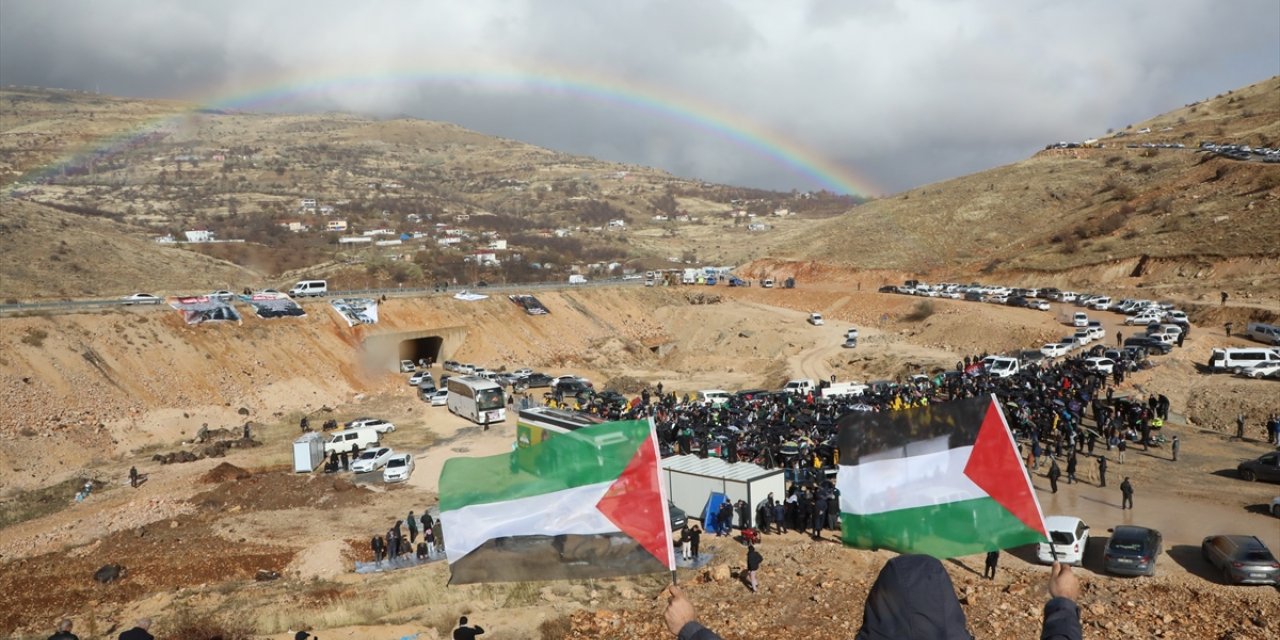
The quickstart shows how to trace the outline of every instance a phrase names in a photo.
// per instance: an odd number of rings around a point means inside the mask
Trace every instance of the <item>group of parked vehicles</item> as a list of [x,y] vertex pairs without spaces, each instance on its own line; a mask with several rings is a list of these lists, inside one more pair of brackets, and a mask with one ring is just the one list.
[[381,469],[383,481],[389,483],[407,481],[414,471],[415,463],[411,453],[398,453],[381,443],[382,436],[395,431],[396,427],[393,423],[379,418],[361,417],[346,423],[343,429],[333,432],[324,443],[324,451],[325,455],[348,453],[355,449],[360,452],[350,463],[350,468],[353,473],[360,474],[372,473]]

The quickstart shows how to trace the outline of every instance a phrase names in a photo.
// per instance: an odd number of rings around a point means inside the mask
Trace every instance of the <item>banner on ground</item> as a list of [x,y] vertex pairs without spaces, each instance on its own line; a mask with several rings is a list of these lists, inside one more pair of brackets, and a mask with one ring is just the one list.
[[987,396],[899,411],[850,413],[840,420],[838,436],[839,460],[837,483],[839,487],[843,543],[860,548],[887,549],[903,553],[923,553],[944,559],[1048,540],[1043,516],[1028,474],[1019,459],[1015,442],[995,397]]
[[674,570],[675,564],[667,500],[659,475],[660,457],[652,423],[646,420],[604,423],[553,436],[512,453],[480,458],[453,458],[445,462],[439,481],[440,510],[452,584],[538,580],[598,578]]
[[301,317],[306,315],[302,308],[288,296],[282,293],[264,293],[260,292],[249,295],[243,295],[239,298],[253,307],[257,316],[261,318],[294,317]]
[[193,297],[175,297],[167,299],[167,304],[181,313],[186,323],[192,325],[213,321],[234,321],[241,324],[242,319],[238,311],[224,299],[210,296],[197,296]]
[[378,320],[378,303],[376,299],[370,298],[339,298],[331,300],[332,308],[351,326],[358,324],[376,324]]

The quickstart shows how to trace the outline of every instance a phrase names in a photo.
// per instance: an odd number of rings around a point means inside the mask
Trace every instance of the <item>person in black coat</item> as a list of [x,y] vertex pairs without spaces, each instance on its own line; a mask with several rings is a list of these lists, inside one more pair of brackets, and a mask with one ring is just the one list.
[[49,636],[47,640],[80,640],[78,636],[72,633],[73,622],[69,619],[62,619],[59,624],[55,633]]
[[152,621],[148,618],[143,618],[138,620],[135,627],[125,631],[118,636],[119,640],[155,640],[154,636],[148,632]]
[[1107,460],[1105,456],[1099,456],[1098,460],[1099,482],[1099,487],[1106,487],[1106,478]]
[[1051,465],[1047,474],[1048,479],[1050,483],[1052,493],[1057,493],[1058,488],[1057,484],[1061,474],[1061,470],[1055,458],[1054,460],[1051,460]]
[[[941,638],[972,638],[950,578],[938,559],[920,555],[902,555],[889,560],[881,571],[866,600],[862,626],[854,640],[919,640]],[[1082,640],[1083,634],[1077,603],[1080,589],[1078,579],[1067,565],[1054,563],[1048,585],[1051,597],[1044,607],[1041,640]],[[680,640],[721,640],[717,634],[699,623],[693,606],[676,585],[667,588],[668,602],[663,618],[669,631]]]
[[746,578],[748,585],[753,593],[758,592],[758,587],[757,572],[761,565],[763,558],[755,548],[753,544],[748,544],[748,548],[746,558]]
[[700,538],[702,531],[698,525],[694,524],[689,529],[690,552],[693,561],[696,562],[699,554]]
[[1073,451],[1069,456],[1067,462],[1067,467],[1066,471],[1068,484],[1074,484],[1076,475],[1078,462],[1076,453]]
[[462,616],[459,621],[459,626],[453,631],[452,636],[453,640],[473,640],[478,636],[483,634],[484,630],[478,625],[472,626],[468,626],[468,617]]

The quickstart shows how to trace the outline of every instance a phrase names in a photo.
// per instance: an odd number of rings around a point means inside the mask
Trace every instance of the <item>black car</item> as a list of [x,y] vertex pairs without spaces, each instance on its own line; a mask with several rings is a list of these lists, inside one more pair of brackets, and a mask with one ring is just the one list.
[[629,402],[626,397],[615,391],[607,390],[602,392],[597,393],[593,396],[593,400],[609,405],[623,405]]
[[1115,527],[1104,551],[1105,568],[1107,572],[1122,575],[1137,575],[1154,576],[1158,558],[1162,551],[1162,537],[1160,532],[1146,527],[1124,525]]
[[1262,456],[1258,459],[1241,462],[1237,468],[1238,474],[1243,480],[1250,481],[1260,480],[1274,482],[1280,482],[1280,452],[1272,452]]
[[751,400],[759,398],[770,393],[768,390],[760,389],[749,389],[736,392],[734,395],[739,398],[746,400]]
[[886,286],[881,286],[878,290],[879,293],[899,293],[898,287],[891,285],[884,285]]
[[1025,296],[1014,296],[1007,299],[1006,306],[1025,308],[1031,305]]
[[1125,339],[1123,344],[1126,348],[1131,346],[1144,348],[1149,353],[1167,354],[1172,350],[1173,346],[1158,339],[1145,336],[1136,336]]
[[522,379],[522,383],[529,388],[543,388],[550,387],[552,382],[552,378],[545,374],[536,372],[526,376]]
[[678,531],[684,528],[687,523],[687,513],[669,501],[669,514],[672,531]]
[[569,380],[562,380],[552,386],[552,391],[561,393],[567,397],[572,397],[581,394],[592,394],[592,389],[581,380],[571,379]]

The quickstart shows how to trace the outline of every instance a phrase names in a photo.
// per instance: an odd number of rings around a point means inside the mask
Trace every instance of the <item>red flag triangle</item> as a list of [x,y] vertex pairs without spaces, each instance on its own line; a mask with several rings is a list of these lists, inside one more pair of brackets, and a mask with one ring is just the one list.
[[650,437],[641,443],[633,457],[617,480],[612,484],[595,507],[623,532],[634,539],[668,568],[675,569],[671,564],[671,533],[667,525],[666,506],[661,490],[658,459]]
[[1040,510],[1028,477],[1016,450],[1011,434],[994,399],[986,412],[964,472],[977,486],[985,491],[994,500],[1031,529],[1046,535]]

